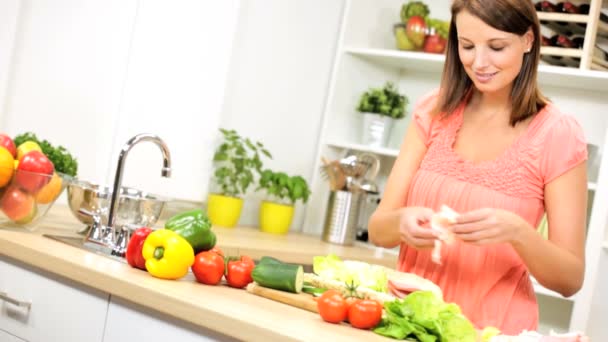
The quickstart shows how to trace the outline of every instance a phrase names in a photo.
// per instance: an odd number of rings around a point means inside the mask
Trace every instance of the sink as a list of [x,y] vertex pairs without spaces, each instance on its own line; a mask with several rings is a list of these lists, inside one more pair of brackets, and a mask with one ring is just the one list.
[[111,259],[126,263],[126,259],[122,257],[116,256],[111,254],[112,250],[105,246],[87,241],[81,236],[80,237],[70,236],[65,236],[49,234],[43,234],[43,237],[58,241],[77,248],[100,255],[107,257]]

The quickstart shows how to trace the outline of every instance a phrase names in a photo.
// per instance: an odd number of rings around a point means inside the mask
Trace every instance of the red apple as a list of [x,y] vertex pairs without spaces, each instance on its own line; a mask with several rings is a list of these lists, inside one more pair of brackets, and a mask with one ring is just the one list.
[[426,35],[426,24],[424,18],[420,16],[413,16],[408,19],[406,26],[406,34],[409,40],[413,43],[415,47],[419,49],[423,47]]
[[32,194],[34,194],[48,183],[51,179],[54,172],[54,165],[42,152],[34,150],[25,154],[22,158],[19,163],[14,177],[17,183],[25,190]]
[[447,44],[447,40],[443,38],[439,35],[437,34],[433,34],[435,35],[431,35],[427,36],[425,41],[423,50],[428,53],[435,53],[439,54],[443,53],[445,49]]
[[33,196],[15,186],[11,186],[4,193],[0,202],[0,207],[5,214],[13,221],[19,223],[28,223],[36,216],[36,204]]
[[17,154],[17,150],[16,146],[13,141],[8,135],[4,134],[0,134],[0,146],[5,148],[12,154],[13,158],[16,158]]

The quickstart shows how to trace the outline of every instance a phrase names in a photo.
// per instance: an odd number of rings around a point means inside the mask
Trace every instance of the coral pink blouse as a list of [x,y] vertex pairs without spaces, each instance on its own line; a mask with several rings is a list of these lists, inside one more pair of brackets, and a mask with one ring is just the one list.
[[[534,227],[538,225],[544,213],[544,186],[587,158],[586,142],[581,128],[572,116],[562,115],[554,105],[549,104],[534,117],[525,132],[500,156],[493,160],[476,163],[464,160],[452,148],[463,121],[464,103],[451,115],[443,119],[429,115],[437,99],[436,91],[419,101],[413,113],[414,122],[428,149],[419,169],[412,180],[407,201],[407,206],[423,206],[438,210],[443,203],[460,213],[485,207],[501,208],[518,214]],[[441,287],[446,301],[458,304],[466,316],[479,328],[494,326],[509,334],[519,334],[523,329],[536,330],[538,323],[538,308],[536,298],[526,265],[509,244],[503,244],[479,247],[458,241],[442,248],[442,266],[431,262],[431,250],[417,250],[405,244],[401,245],[397,270],[416,274],[432,281]]]

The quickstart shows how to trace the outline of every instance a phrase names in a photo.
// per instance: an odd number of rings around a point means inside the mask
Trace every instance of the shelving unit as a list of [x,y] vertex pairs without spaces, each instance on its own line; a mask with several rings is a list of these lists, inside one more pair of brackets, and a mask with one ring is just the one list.
[[[391,28],[393,23],[399,21],[399,12],[403,0],[346,0],[341,29],[322,124],[315,169],[319,167],[321,156],[331,159],[342,157],[346,151],[369,152],[382,156],[382,165],[378,182],[381,192],[395,158],[398,154],[400,142],[411,117],[410,112],[415,102],[429,91],[438,87],[445,59],[443,55],[397,50]],[[587,235],[585,287],[572,298],[566,298],[535,283],[535,291],[539,295],[552,297],[550,301],[541,301],[541,326],[559,331],[585,330],[590,316],[592,300],[601,287],[596,279],[601,258],[608,258],[608,241],[605,237],[608,224],[608,187],[596,184],[608,184],[608,158],[604,158],[595,166],[597,177],[591,178],[588,187],[590,195],[590,206]],[[543,49],[543,53],[559,53],[582,59],[579,69],[547,65],[539,66],[539,82],[544,92],[565,112],[574,115],[582,126],[589,142],[599,146],[601,155],[608,145],[608,123],[605,119],[605,100],[608,96],[608,72],[590,70],[590,65],[584,63],[589,46],[580,50],[570,51]],[[406,119],[392,129],[392,136],[387,147],[371,147],[360,144],[360,115],[354,111],[360,94],[371,86],[378,86],[387,81],[393,81],[410,99]],[[304,226],[304,233],[318,234],[322,233],[329,189],[327,182],[318,175],[312,178],[311,190],[315,194],[308,203]],[[599,0],[591,0],[590,15],[569,16],[567,20],[574,23],[587,23],[586,35],[603,29],[603,25],[592,18],[599,17]],[[449,8],[444,0],[425,0],[434,18],[449,19]],[[543,311],[549,316],[563,315],[558,326],[542,324]],[[566,305],[568,310],[543,306],[558,302],[560,307]],[[560,16],[549,15],[545,19],[564,19]],[[586,37],[585,45],[591,40]]]
[[[584,35],[584,41],[582,49],[568,49],[552,47],[544,47],[540,50],[542,55],[551,57],[542,59],[558,63],[562,62],[567,65],[578,66],[579,69],[590,69],[603,70],[602,61],[594,61],[594,51],[596,38],[599,33],[608,34],[608,23],[600,21],[600,11],[602,7],[602,0],[591,0],[587,2],[590,6],[588,15],[579,14],[559,13],[538,12],[537,14],[542,26],[544,26],[543,31],[548,29],[556,33],[565,33],[580,34]],[[570,57],[575,58],[565,61],[551,58],[556,56],[559,57]],[[585,1],[579,1],[577,2],[584,3]]]
[[[359,48],[346,46],[342,52],[370,62],[376,64],[394,68],[405,69],[415,68],[417,72],[441,72],[445,58],[443,55],[431,54],[420,52],[402,51],[390,49],[366,48]],[[564,87],[574,87],[580,89],[595,90],[608,88],[608,73],[594,70],[585,70],[547,65],[539,65],[539,80],[540,84]]]

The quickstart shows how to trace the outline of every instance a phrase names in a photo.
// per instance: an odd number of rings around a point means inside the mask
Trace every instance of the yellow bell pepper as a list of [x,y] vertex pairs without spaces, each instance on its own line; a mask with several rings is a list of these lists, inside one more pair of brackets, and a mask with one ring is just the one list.
[[170,230],[165,229],[161,229],[150,233],[143,244],[142,255],[146,261],[145,264],[147,271],[154,277],[165,279],[177,279],[182,277],[187,274],[189,269],[194,264],[194,250],[188,241],[178,234]]

